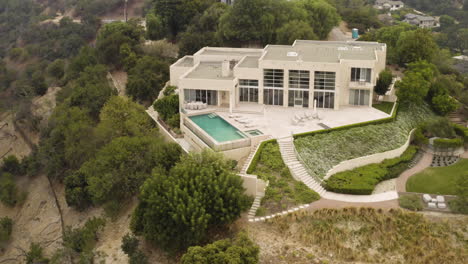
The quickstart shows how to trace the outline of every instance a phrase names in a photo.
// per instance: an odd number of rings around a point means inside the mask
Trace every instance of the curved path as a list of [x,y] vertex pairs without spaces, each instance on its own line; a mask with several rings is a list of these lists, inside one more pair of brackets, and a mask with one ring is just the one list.
[[431,165],[433,157],[433,154],[425,151],[422,157],[412,168],[405,171],[396,179],[396,191],[399,192],[406,192],[406,183],[409,178],[415,174],[420,172],[427,168]]

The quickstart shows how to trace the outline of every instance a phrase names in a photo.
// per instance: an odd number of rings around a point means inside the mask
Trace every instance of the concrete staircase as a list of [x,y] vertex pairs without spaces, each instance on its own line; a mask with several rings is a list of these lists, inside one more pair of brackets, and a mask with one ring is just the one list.
[[307,171],[302,164],[297,158],[294,147],[293,138],[289,136],[288,138],[278,139],[278,142],[283,160],[290,170],[292,174],[295,179],[303,182],[308,187],[316,192],[321,196],[326,193],[326,190],[313,178],[309,175]]
[[249,219],[253,219],[255,216],[257,210],[260,205],[261,199],[263,198],[264,194],[262,193],[259,194],[258,193],[248,213],[248,217]]

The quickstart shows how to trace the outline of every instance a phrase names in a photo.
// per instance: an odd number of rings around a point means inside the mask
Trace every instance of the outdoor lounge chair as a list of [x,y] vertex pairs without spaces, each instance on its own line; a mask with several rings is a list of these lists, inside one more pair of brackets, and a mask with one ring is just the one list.
[[432,201],[432,197],[428,194],[424,194],[423,197],[424,202],[426,202],[427,203]]
[[253,124],[245,124],[244,127],[247,128],[251,128],[257,126]]
[[241,118],[241,115],[239,114],[232,114],[228,116],[231,118]]

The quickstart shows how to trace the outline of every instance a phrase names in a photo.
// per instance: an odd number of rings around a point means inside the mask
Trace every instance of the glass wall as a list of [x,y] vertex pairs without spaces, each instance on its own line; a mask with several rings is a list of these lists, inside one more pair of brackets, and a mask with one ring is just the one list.
[[217,105],[218,100],[217,95],[217,91],[211,90],[188,89],[184,89],[184,101],[187,102],[201,102],[206,103],[209,105]]
[[284,76],[284,71],[281,69],[264,69],[264,104],[271,105],[283,105],[283,98]]
[[350,90],[349,103],[351,105],[369,105],[370,90],[364,90],[352,89]]
[[317,90],[329,90],[334,91],[335,89],[335,84],[336,74],[337,73],[333,72],[315,71],[314,84],[314,89]]
[[354,82],[371,82],[371,69],[369,68],[351,68],[351,81]]
[[264,87],[275,88],[280,88],[282,89],[284,85],[283,83],[284,77],[284,71],[281,69],[264,69]]
[[309,71],[297,70],[289,70],[289,88],[296,89],[309,89],[310,76],[310,72]]
[[239,98],[240,102],[254,102],[258,103],[258,80],[239,79]]
[[271,105],[283,105],[283,90],[279,89],[264,89],[264,104]]
[[333,92],[316,91],[315,93],[314,91],[314,100],[318,101],[317,102],[317,108],[334,108],[334,101],[335,93]]

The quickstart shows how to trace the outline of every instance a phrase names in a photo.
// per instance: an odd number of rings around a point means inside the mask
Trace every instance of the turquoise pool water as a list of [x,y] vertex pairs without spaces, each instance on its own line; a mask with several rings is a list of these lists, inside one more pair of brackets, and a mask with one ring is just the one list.
[[226,121],[222,118],[215,114],[206,114],[188,117],[207,133],[218,142],[222,142],[236,140],[241,139],[246,137],[240,131],[231,125]]

